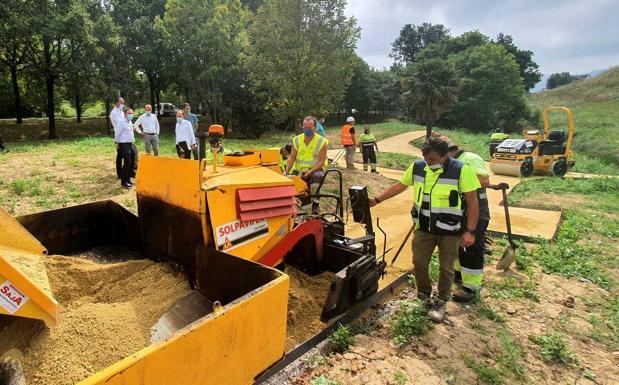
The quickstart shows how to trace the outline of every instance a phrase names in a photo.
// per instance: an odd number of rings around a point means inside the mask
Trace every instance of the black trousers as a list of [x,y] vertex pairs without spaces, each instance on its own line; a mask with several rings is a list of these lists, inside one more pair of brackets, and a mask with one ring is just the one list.
[[131,177],[133,173],[133,162],[134,158],[132,146],[132,143],[118,143],[117,162],[117,169],[118,167],[118,156],[120,156],[122,162],[122,166],[120,170],[120,175],[121,183],[129,183]]
[[370,147],[364,146],[362,148],[363,163],[377,163],[376,154],[374,147]]
[[[131,162],[130,160],[132,170],[130,176],[131,177],[135,177],[137,170],[137,158],[138,160],[137,148],[134,143],[130,143],[131,145]],[[116,171],[118,179],[122,179],[122,170],[123,164],[122,162],[123,158],[120,149],[120,145],[117,150],[116,161]]]
[[177,144],[176,147],[178,155],[181,158],[187,159],[191,159],[192,152],[189,148],[186,141],[182,141]]

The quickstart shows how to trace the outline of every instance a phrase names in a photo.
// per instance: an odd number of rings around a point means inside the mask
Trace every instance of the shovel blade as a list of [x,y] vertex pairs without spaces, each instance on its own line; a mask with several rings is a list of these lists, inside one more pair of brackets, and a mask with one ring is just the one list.
[[497,270],[504,270],[508,269],[513,262],[515,258],[516,252],[516,246],[514,245],[508,245],[503,254],[501,258],[497,264],[496,267]]

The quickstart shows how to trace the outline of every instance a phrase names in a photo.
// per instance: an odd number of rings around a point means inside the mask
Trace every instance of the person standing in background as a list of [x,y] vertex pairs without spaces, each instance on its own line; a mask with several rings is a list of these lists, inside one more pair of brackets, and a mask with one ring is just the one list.
[[132,146],[134,141],[133,128],[131,121],[133,117],[133,112],[129,107],[124,113],[123,118],[116,121],[114,140],[116,144],[117,152],[121,157],[122,163],[120,172],[121,186],[124,188],[131,188],[133,185],[130,180],[133,170],[134,162],[134,158]]
[[326,134],[324,126],[325,117],[323,114],[316,122],[316,133],[323,137],[326,137]]
[[375,136],[370,133],[370,129],[367,125],[364,129],[364,133],[360,135],[359,142],[359,146],[362,153],[363,161],[363,170],[367,171],[369,163],[372,173],[378,173],[376,169],[377,165],[377,157],[378,147]]
[[185,114],[184,110],[178,110],[176,116],[176,120],[177,122],[175,128],[176,142],[176,146],[178,154],[180,158],[191,159],[191,154],[197,147],[195,136],[193,129],[191,125],[190,121],[185,119]]
[[356,143],[357,143],[355,131],[355,121],[354,117],[350,116],[346,119],[346,124],[342,127],[341,132],[341,144],[344,148],[346,152],[345,158],[346,162],[346,169],[355,169],[354,164],[354,157],[356,150]]
[[[123,111],[125,102],[123,97],[118,97],[116,100],[115,106],[112,110],[109,115],[110,122],[112,125],[115,134],[117,131],[117,127],[120,121],[125,118]],[[122,156],[119,150],[118,144],[116,146],[117,150],[116,161],[116,171],[118,179],[122,179]]]
[[[191,108],[189,103],[184,103],[182,107],[182,109],[184,113],[184,119],[189,121],[191,124],[193,130],[194,136],[197,134],[198,130],[198,119],[196,115],[192,113],[191,112]],[[195,148],[192,151],[195,160],[199,159],[199,150],[197,144]]]
[[146,153],[151,155],[151,147],[155,156],[158,156],[159,152],[159,140],[160,126],[156,115],[152,114],[152,106],[149,104],[145,104],[145,113],[141,115],[134,124],[136,132],[142,136],[144,141]]

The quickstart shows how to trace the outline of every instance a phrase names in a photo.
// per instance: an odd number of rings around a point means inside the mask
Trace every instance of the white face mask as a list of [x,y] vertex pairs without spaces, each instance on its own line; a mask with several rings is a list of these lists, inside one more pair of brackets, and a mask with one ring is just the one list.
[[183,118],[182,117],[178,117],[176,118],[177,122],[177,123],[181,123],[183,120]]
[[121,110],[125,109],[124,108],[124,104],[121,104],[117,107]]
[[146,111],[146,116],[150,116],[151,114],[151,112],[150,111]]
[[429,165],[428,166],[430,169],[435,171],[441,168],[442,166],[442,165],[440,162],[439,164]]

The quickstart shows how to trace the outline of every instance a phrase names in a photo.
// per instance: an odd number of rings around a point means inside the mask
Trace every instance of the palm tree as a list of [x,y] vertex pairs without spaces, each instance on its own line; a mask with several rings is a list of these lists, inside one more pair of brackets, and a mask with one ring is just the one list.
[[433,125],[445,113],[450,111],[455,105],[457,101],[457,94],[460,88],[461,83],[453,63],[440,59],[429,59],[411,65],[408,69],[408,74],[403,80],[403,87],[405,91],[402,96],[405,104],[412,110],[416,112],[417,118],[426,123],[426,139],[430,138]]

